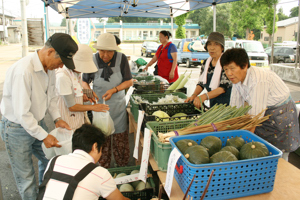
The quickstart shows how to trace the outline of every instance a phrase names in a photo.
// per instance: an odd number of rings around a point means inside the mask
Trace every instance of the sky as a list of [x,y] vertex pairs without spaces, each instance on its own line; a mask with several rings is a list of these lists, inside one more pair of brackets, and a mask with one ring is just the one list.
[[[26,6],[26,14],[28,18],[43,18],[44,12],[44,5],[42,1],[40,0],[26,0],[30,3]],[[281,7],[283,8],[283,12],[288,16],[289,16],[291,7],[292,8],[298,6],[298,0],[279,0],[279,4],[277,6],[277,10]],[[20,0],[3,0],[4,2],[4,8],[7,10],[11,10],[18,15],[21,16],[20,5]],[[60,23],[63,17],[51,8],[49,6],[49,19],[50,23],[55,22]],[[1,8],[2,6],[2,0],[1,2]]]

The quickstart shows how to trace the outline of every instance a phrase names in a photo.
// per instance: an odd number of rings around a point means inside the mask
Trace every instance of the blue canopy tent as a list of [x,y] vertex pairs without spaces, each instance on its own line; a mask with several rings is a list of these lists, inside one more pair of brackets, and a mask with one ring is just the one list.
[[172,33],[173,31],[173,17],[175,17],[190,11],[210,6],[213,6],[214,10],[214,17],[213,30],[216,31],[216,4],[238,1],[239,0],[42,0],[45,4],[45,6],[49,6],[59,13],[63,15],[66,19],[73,18],[91,18],[114,17],[149,17],[162,18],[171,17]]

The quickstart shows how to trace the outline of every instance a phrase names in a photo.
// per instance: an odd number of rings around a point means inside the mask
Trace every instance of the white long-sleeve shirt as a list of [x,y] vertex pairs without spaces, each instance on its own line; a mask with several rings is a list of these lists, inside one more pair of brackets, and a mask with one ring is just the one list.
[[260,68],[251,66],[247,71],[245,79],[243,83],[239,82],[239,83],[233,85],[231,94],[230,105],[239,107],[243,106],[245,102],[252,106],[251,111],[250,109],[249,114],[256,115],[260,113],[264,109],[270,106],[274,106],[279,104],[285,101],[289,97],[290,93],[289,89],[279,76],[272,71],[268,69]]
[[59,111],[56,104],[57,103],[57,99],[55,91],[55,71],[50,70],[46,73],[38,56],[37,52],[34,53],[19,60],[9,68],[6,74],[3,90],[3,97],[1,103],[1,114],[10,121],[20,124],[31,136],[39,140],[42,140],[46,138],[48,134],[42,127],[38,125],[38,121],[42,120],[45,116],[47,110],[53,119],[57,119],[60,115]]

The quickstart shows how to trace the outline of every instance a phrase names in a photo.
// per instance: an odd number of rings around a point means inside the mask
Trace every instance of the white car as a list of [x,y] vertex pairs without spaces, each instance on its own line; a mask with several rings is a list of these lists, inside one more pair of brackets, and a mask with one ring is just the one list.
[[256,66],[261,67],[270,65],[269,64],[268,60],[268,56],[265,52],[262,44],[260,41],[248,40],[237,40],[235,46],[237,48],[244,48],[247,52],[250,61],[250,65],[252,66]]

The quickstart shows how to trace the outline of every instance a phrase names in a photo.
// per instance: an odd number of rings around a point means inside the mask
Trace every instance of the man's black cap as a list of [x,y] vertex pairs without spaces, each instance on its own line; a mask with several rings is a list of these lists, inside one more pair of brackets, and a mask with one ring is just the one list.
[[62,33],[54,33],[48,40],[51,45],[59,55],[62,61],[67,68],[71,69],[75,69],[75,66],[73,61],[73,57],[77,51],[78,49],[78,47],[76,43],[72,38],[70,35]]

